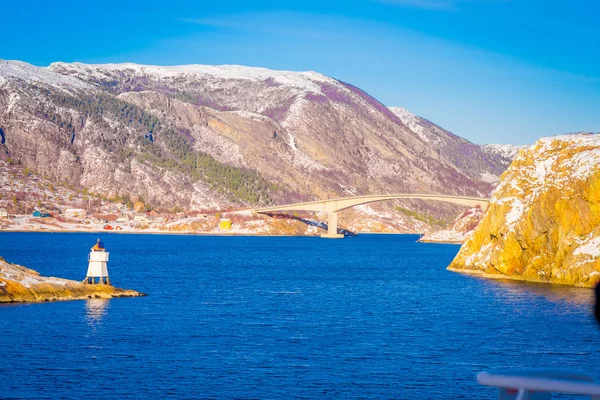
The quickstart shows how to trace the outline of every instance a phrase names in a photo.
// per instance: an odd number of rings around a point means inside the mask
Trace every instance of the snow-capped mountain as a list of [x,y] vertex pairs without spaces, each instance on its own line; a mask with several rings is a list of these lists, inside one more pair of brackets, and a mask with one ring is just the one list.
[[[494,181],[505,168],[505,160],[500,156],[482,151],[479,147],[401,109],[389,109],[363,91],[351,85],[314,72],[275,71],[262,68],[194,65],[167,67],[120,64],[98,65],[55,63],[47,67],[37,67],[17,61],[0,61],[0,128],[3,151],[13,159],[51,179],[107,196],[138,196],[155,205],[193,207],[198,208],[242,204],[256,204],[373,193],[427,192],[487,196],[494,187]],[[443,214],[447,206],[434,204],[432,208]]]

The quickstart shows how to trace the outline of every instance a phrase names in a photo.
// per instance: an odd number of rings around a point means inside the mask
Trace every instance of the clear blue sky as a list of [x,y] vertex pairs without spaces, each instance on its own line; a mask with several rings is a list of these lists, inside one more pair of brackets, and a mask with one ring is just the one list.
[[257,1],[153,1],[133,2],[109,0],[97,2],[35,0],[3,3],[0,27],[0,58],[21,60],[43,66],[55,61],[102,63],[107,62],[132,62],[165,65],[197,63],[204,64],[235,64],[294,70],[313,70],[351,83],[362,88],[385,104],[404,107],[476,143],[531,143],[539,137],[575,131],[600,131],[600,3],[596,0],[352,0]]

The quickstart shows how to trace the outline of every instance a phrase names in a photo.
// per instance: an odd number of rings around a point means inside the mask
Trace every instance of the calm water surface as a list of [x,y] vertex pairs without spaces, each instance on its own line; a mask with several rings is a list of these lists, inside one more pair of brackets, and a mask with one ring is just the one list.
[[[306,238],[222,237],[100,234],[112,256],[108,268],[114,285],[146,292],[150,297],[0,306],[0,398],[390,398],[410,399],[460,398],[495,398],[495,390],[478,387],[474,374],[490,368],[531,367],[557,367],[584,370],[600,379],[600,330],[590,316],[591,290],[485,280],[445,271],[459,246],[415,243],[416,235],[362,235],[342,240]],[[57,233],[0,233],[0,255],[12,262],[23,264],[45,274],[83,280],[87,266],[87,253],[98,235]]]

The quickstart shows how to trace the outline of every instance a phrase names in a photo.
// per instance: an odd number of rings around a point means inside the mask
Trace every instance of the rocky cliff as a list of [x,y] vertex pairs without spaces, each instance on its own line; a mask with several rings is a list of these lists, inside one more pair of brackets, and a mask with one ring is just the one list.
[[501,178],[500,184],[494,193],[488,210],[474,232],[467,240],[449,267],[453,271],[477,273],[492,277],[592,287],[600,280],[600,136],[592,134],[576,134],[541,139],[528,149],[522,150]]
[[[42,69],[19,61],[0,61],[0,153],[51,181],[111,197],[138,197],[154,207],[195,209],[277,203],[341,196],[377,193],[423,192],[487,196],[507,161],[416,116],[405,120],[407,112],[392,111],[361,90],[351,85],[314,72],[293,72],[234,66],[209,66],[195,65],[172,67],[145,66],[133,64],[95,65],[56,63]],[[453,206],[417,203],[409,206],[422,207],[440,217],[454,218],[457,209]]]
[[9,263],[0,257],[0,303],[19,302],[35,302],[98,298],[133,297],[144,296],[144,294],[131,290],[126,290],[107,285],[91,284],[87,285],[80,282],[52,277],[43,277],[36,271],[14,264]]

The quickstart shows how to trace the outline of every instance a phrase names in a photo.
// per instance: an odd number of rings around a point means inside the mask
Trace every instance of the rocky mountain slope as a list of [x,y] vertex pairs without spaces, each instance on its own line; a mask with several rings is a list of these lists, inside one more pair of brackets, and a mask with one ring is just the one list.
[[[55,205],[60,205],[77,208],[86,208],[90,205],[99,206],[101,202],[76,190],[61,186],[32,172],[32,171],[17,164],[11,159],[7,161],[0,159],[0,208],[5,208],[9,214],[30,214],[36,209],[42,209],[50,211],[57,211]],[[0,226],[6,221],[0,218]]]
[[508,166],[513,159],[517,156],[518,152],[522,149],[528,148],[530,146],[524,145],[496,144],[488,144],[483,146],[482,145],[482,149],[489,154],[494,155],[498,155],[506,160],[506,166]]
[[482,208],[478,206],[467,210],[457,217],[450,228],[431,232],[426,234],[419,239],[420,242],[428,242],[451,243],[462,244],[478,225],[484,214],[484,212]]
[[52,277],[43,277],[36,271],[14,264],[9,263],[0,257],[0,303],[21,302],[35,302],[97,298],[134,297],[145,296],[145,294],[130,290],[121,289],[108,285],[91,284],[87,285],[80,282]]
[[[133,64],[95,65],[56,63],[43,68],[16,61],[0,61],[0,152],[52,181],[107,196],[136,196],[155,207],[203,208],[266,204],[341,196],[377,193],[425,192],[483,196],[489,195],[506,164],[506,158],[491,153],[424,120],[385,106],[358,88],[314,72],[289,72],[237,66],[209,66],[195,65],[172,67],[143,66]],[[410,207],[421,208],[438,216],[455,217],[457,209],[451,205],[410,203]]]
[[[481,146],[470,142],[444,129],[428,120],[418,116],[405,109],[398,107],[390,107],[391,111],[412,131],[425,143],[429,143],[431,147],[435,149],[439,157],[447,160],[461,170],[468,171],[471,177],[490,183],[496,184],[500,175],[510,163],[516,154],[504,149],[503,145],[489,145]],[[514,147],[510,145],[505,145],[506,149]]]
[[575,134],[541,139],[528,149],[522,150],[506,172],[502,176],[500,184],[494,193],[488,210],[474,232],[467,240],[449,267],[450,270],[480,274],[492,277],[585,286],[593,286],[600,281],[600,134]]

